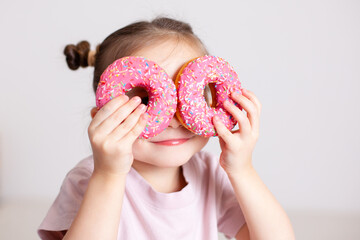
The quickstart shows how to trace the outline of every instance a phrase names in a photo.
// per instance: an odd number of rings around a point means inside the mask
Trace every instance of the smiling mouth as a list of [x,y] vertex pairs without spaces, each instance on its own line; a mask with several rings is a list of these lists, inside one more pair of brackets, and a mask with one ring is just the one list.
[[170,139],[162,141],[151,142],[153,143],[161,145],[172,146],[180,145],[188,141],[191,138],[184,138],[180,139]]

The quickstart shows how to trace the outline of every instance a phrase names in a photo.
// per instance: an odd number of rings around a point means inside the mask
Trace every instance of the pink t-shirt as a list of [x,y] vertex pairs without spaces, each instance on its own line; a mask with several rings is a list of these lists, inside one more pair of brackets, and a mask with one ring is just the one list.
[[[154,239],[158,240],[165,239],[187,239],[191,240],[204,239],[209,240],[218,239],[218,232],[222,232],[228,237],[234,237],[245,222],[243,214],[234,194],[231,184],[225,172],[219,164],[218,157],[202,151],[193,156],[183,167],[183,173],[187,184],[181,191],[170,193],[162,193],[155,191],[137,171],[132,168],[127,176],[121,216],[118,232],[118,239]],[[48,231],[68,230],[79,208],[93,169],[93,159],[92,155],[79,162],[66,176],[58,195],[38,229],[38,233],[41,239],[50,239]]]

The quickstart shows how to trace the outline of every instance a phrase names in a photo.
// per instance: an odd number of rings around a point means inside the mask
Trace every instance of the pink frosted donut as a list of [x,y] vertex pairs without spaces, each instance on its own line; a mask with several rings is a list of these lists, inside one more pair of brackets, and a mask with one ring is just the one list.
[[172,80],[162,68],[154,62],[146,59],[144,57],[128,56],[119,59],[115,61],[105,69],[100,78],[96,93],[96,104],[99,109],[109,101],[114,98],[120,95],[123,95],[135,87],[141,87],[147,90],[149,99],[146,110],[149,115],[147,123],[145,128],[139,138],[150,138],[157,135],[168,126],[176,111],[176,106],[177,102],[176,95],[176,89]]
[[[178,91],[178,110],[175,114],[181,122],[186,128],[195,133],[204,137],[217,136],[214,126],[211,119],[216,115],[224,122],[226,127],[230,130],[236,125],[236,121],[231,114],[226,111],[223,106],[223,102],[227,99],[230,103],[234,103],[229,96],[232,92],[237,91],[241,93],[241,84],[236,73],[231,65],[223,59],[219,57],[211,56],[206,55],[192,60],[185,64],[180,71],[175,83]],[[204,88],[209,84],[213,99],[211,108],[209,107],[204,98]]]

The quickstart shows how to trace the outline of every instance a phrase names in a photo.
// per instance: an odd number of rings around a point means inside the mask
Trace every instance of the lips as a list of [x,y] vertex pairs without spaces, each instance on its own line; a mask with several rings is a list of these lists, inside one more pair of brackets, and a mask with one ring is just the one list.
[[159,141],[153,141],[151,142],[157,144],[161,145],[170,146],[175,146],[180,145],[188,141],[191,138],[182,138],[178,139],[170,139]]

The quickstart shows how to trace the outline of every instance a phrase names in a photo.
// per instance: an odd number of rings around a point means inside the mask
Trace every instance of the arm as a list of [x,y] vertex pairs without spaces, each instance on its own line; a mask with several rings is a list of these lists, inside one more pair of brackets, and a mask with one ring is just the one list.
[[110,176],[99,174],[94,172],[94,173],[90,179],[88,187],[85,193],[83,201],[77,215],[65,236],[64,239],[75,239],[79,240],[84,239],[88,240],[93,239],[116,239],[118,232],[122,203],[125,187],[125,181],[126,175],[118,175]]
[[252,153],[259,135],[259,119],[261,108],[261,104],[254,94],[250,91],[243,89],[242,94],[233,92],[230,97],[245,110],[246,114],[233,104],[227,101],[224,104],[225,109],[234,117],[239,124],[239,129],[233,132],[229,131],[221,121],[215,117],[213,121],[219,136],[220,146],[222,150],[220,157],[220,164],[227,174],[234,190],[238,202],[243,212],[247,224],[238,231],[237,239],[273,239],[280,240],[284,239],[288,240],[295,239],[292,227],[290,221],[285,212],[277,201],[262,181],[252,166]]
[[[251,167],[236,175],[229,176],[229,179],[232,185],[238,201],[240,205],[247,223],[246,229],[241,229],[237,235],[237,239],[263,239],[290,240],[295,238],[290,221],[286,213],[281,206],[262,181],[256,171]],[[240,235],[251,236],[250,238],[240,238]]]
[[139,97],[135,97],[128,101],[128,96],[119,96],[110,101],[98,111],[94,112],[93,119],[89,126],[88,131],[94,158],[94,171],[90,179],[89,183],[79,210],[72,224],[63,239],[70,240],[93,239],[112,240],[117,238],[118,230],[125,187],[126,176],[130,169],[133,162],[132,145],[141,133],[145,126],[147,117],[143,114],[145,110],[145,106],[140,104],[141,100]]
[[238,232],[235,237],[236,239],[237,240],[250,240],[249,231],[249,230],[246,223],[245,223]]

